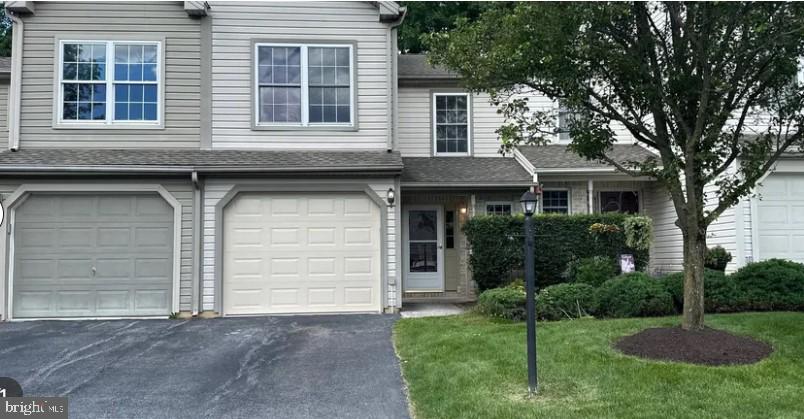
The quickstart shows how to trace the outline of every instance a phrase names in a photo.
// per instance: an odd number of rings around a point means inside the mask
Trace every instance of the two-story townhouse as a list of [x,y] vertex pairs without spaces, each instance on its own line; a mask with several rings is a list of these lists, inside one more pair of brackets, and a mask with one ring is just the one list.
[[[4,151],[0,152],[0,194],[7,218],[0,228],[0,316],[4,319],[130,317],[164,317],[171,313],[233,316],[255,314],[396,311],[406,302],[473,300],[474,287],[468,265],[469,248],[460,226],[475,214],[505,214],[519,211],[518,197],[537,180],[545,188],[540,210],[553,213],[630,212],[652,216],[655,228],[651,267],[656,272],[681,268],[681,242],[669,196],[650,179],[634,179],[568,152],[561,134],[551,146],[521,147],[508,156],[499,155],[496,130],[504,121],[486,95],[466,93],[456,75],[429,66],[421,55],[397,55],[396,32],[405,12],[394,2],[165,2],[137,3],[5,2],[14,23],[14,55],[5,72],[0,59],[0,103],[0,113],[8,111]],[[775,255],[804,259],[796,234],[804,229],[804,221],[795,215],[804,181],[799,160],[785,160],[760,191],[776,199],[747,200],[725,214],[713,229],[713,240],[736,252],[736,267],[753,257]],[[651,152],[632,144],[624,130],[612,153],[623,160],[644,159]],[[532,102],[557,109],[558,104],[536,96]]]

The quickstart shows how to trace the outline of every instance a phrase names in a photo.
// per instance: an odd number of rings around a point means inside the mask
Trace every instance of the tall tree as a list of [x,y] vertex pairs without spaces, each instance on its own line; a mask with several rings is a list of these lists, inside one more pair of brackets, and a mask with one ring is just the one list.
[[[605,161],[628,175],[653,177],[669,191],[683,238],[684,268],[684,303],[682,327],[695,330],[704,326],[704,259],[708,227],[727,209],[749,194],[761,178],[788,149],[802,147],[804,90],[797,80],[799,59],[804,53],[804,4],[792,2],[760,3],[730,2],[638,2],[586,3],[519,3],[512,11],[488,10],[476,22],[459,24],[454,30],[431,35],[431,61],[462,73],[469,89],[491,92],[508,121],[499,131],[503,150],[522,143],[541,144],[549,140],[555,115],[550,110],[530,109],[522,93],[537,92],[562,102],[577,113],[570,119],[571,149],[585,158]],[[615,139],[612,123],[626,128],[635,141],[658,151],[658,156],[643,162],[617,162],[607,155]],[[716,191],[705,197],[704,186],[714,183]]]
[[399,50],[403,53],[420,53],[426,51],[427,47],[423,38],[429,33],[453,29],[459,20],[473,21],[478,18],[483,11],[495,6],[494,3],[484,2],[458,1],[403,1],[401,5],[407,7],[406,19],[399,30],[398,39]]
[[12,25],[12,21],[6,14],[5,8],[0,3],[0,56],[5,57],[11,56]]

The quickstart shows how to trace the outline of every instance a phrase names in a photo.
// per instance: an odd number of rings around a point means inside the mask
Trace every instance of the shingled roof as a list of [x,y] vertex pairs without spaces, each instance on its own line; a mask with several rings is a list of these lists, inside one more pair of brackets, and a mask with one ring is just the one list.
[[69,172],[92,171],[171,172],[313,172],[349,172],[378,171],[399,173],[402,168],[402,160],[399,153],[381,150],[363,151],[287,151],[257,150],[135,149],[34,149],[26,148],[15,152],[7,151],[0,152],[0,172],[33,171]]
[[446,187],[457,186],[467,187],[480,186],[527,186],[532,184],[532,179],[528,172],[515,160],[511,158],[491,157],[407,157],[402,159],[404,163],[404,167],[401,180],[404,186],[442,186]]
[[11,57],[0,57],[0,74],[10,74],[11,70]]
[[425,54],[403,54],[398,57],[398,77],[401,79],[461,79],[458,74],[440,67],[434,67],[428,63]]
[[[519,151],[534,167],[537,172],[547,170],[561,170],[608,169],[615,170],[612,166],[603,162],[588,160],[567,149],[566,145],[558,144],[539,146],[519,146]],[[616,161],[622,163],[632,161],[643,162],[651,157],[657,157],[654,153],[638,145],[622,144],[617,144],[612,146],[607,155]]]

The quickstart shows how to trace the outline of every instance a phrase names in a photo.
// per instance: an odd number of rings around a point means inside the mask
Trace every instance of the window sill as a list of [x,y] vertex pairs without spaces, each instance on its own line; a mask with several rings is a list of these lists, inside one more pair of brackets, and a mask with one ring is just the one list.
[[69,123],[55,123],[52,127],[53,129],[62,130],[164,130],[165,128],[164,124],[102,124],[80,123],[73,124]]
[[251,129],[254,131],[336,131],[343,132],[358,131],[358,127],[354,125],[347,126],[343,125],[312,125],[308,126],[286,125],[253,125]]
[[433,154],[433,157],[471,157],[472,155],[473,154],[466,152],[467,153],[460,152],[462,153],[454,152],[444,152],[438,153],[438,152]]

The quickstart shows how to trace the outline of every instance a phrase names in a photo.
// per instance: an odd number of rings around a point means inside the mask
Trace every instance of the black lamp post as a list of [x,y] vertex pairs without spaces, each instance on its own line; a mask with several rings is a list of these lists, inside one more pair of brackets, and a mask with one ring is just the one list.
[[538,194],[541,192],[539,187],[535,186],[524,193],[520,199],[525,217],[524,229],[525,237],[525,243],[524,247],[525,257],[524,267],[525,271],[526,292],[527,336],[528,380],[530,393],[536,393],[538,389],[537,370],[536,329],[535,300],[535,283],[534,242],[533,221],[532,217],[536,210],[538,202]]

